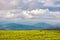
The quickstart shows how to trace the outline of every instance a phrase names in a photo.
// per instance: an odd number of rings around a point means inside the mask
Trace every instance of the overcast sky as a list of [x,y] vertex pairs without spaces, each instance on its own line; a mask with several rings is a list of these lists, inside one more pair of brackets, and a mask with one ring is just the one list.
[[6,20],[4,19],[9,20],[42,20],[40,19],[45,20],[43,19],[48,20],[60,20],[60,0],[0,0],[0,20]]

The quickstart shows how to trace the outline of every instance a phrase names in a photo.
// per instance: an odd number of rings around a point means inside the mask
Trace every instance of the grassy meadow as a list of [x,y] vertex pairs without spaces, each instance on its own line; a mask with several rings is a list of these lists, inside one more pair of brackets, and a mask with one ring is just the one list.
[[0,40],[60,40],[60,30],[0,30]]

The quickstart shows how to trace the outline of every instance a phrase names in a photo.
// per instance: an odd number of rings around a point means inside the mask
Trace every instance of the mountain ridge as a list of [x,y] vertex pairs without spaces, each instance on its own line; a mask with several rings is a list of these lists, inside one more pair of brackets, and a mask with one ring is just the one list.
[[[40,22],[40,23],[34,24],[34,25],[24,25],[24,24],[18,24],[18,23],[8,23],[8,24],[0,25],[0,30],[34,30],[37,29],[37,30],[42,30],[42,29],[58,29],[58,28],[55,28],[54,25],[51,25],[47,23]],[[60,29],[60,28],[59,29]]]

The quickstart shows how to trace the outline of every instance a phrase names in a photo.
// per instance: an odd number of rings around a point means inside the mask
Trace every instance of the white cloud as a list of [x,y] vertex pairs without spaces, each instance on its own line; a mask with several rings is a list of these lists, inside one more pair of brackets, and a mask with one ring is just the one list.
[[13,6],[17,6],[18,4],[19,3],[15,0],[13,0],[8,3]]
[[14,16],[14,14],[12,14],[9,12],[8,11],[4,17],[5,18],[13,18]]
[[29,10],[31,11],[24,10],[18,11],[20,10],[1,10],[0,13],[0,19],[4,18],[2,19],[9,19],[18,20],[21,19],[19,20],[23,19],[21,20],[26,19],[50,19],[48,18],[53,19],[60,19],[60,12],[54,12],[50,11],[47,9],[38,9],[34,10]]
[[23,3],[27,3],[32,2],[32,0],[23,0]]
[[2,10],[7,9],[15,9],[19,8],[27,10],[28,9],[37,9],[47,7],[60,7],[60,0],[0,0],[0,9],[4,9]]
[[[48,18],[58,18],[59,20],[60,16],[60,12],[52,12],[47,9],[40,9],[43,7],[60,7],[60,6],[59,2],[58,4],[54,4],[58,2],[59,1],[53,0],[0,0],[0,18],[7,19],[7,18],[10,19],[35,19]],[[27,10],[28,8],[29,10],[29,11]],[[1,11],[1,9],[2,9],[2,10]],[[8,10],[5,10],[6,9]],[[21,11],[21,9],[22,9],[22,10]],[[23,10],[24,9],[26,10]],[[30,9],[31,9],[32,10],[30,10]]]
[[47,9],[38,9],[30,11],[30,13],[35,14],[33,15],[38,15],[47,13],[49,10]]
[[13,19],[16,18],[24,19],[22,18],[27,19],[31,19],[35,17],[37,15],[42,15],[47,13],[49,11],[47,9],[43,10],[45,9],[38,9],[29,11],[21,10],[23,11],[15,10],[4,10],[0,11],[0,17],[5,18],[11,19],[12,17]]
[[13,9],[18,7],[19,3],[19,1],[17,0],[0,0],[0,9],[4,9],[2,10],[7,9]]
[[8,10],[13,9],[17,9],[18,8],[27,10],[27,9],[31,10],[29,9],[38,9],[46,7],[60,7],[60,4],[54,4],[60,1],[52,0],[0,0],[0,10],[3,9],[3,10],[6,9],[10,9]]
[[25,19],[29,19],[34,17],[27,12],[28,11],[23,11],[22,13],[24,14],[22,14]]
[[[37,10],[25,11],[24,14],[26,17],[30,17],[29,16],[33,19],[60,19],[60,12],[54,12],[50,11],[47,9],[35,9]],[[32,16],[31,17],[31,15],[32,15]]]
[[55,19],[60,19],[60,12],[50,12],[50,14],[55,16],[57,18]]
[[55,4],[60,1],[58,0],[46,0],[44,6],[51,7],[60,7],[60,4]]

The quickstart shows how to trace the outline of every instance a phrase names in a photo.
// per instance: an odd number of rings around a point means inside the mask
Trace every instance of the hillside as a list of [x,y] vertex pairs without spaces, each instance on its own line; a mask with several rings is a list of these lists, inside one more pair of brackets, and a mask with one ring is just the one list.
[[59,24],[57,25],[53,25],[45,23],[39,22],[41,23],[39,23],[32,25],[27,25],[23,24],[13,23],[4,24],[0,24],[0,30],[38,30],[49,29],[49,30],[53,29],[60,30],[60,25]]

